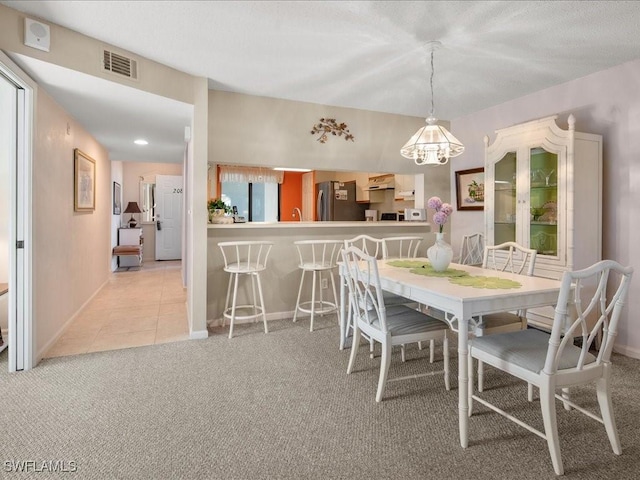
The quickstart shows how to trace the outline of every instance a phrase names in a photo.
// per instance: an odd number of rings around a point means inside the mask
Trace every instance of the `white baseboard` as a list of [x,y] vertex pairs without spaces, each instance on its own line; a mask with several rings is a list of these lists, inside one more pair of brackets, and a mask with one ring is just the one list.
[[105,286],[109,280],[107,279],[77,310],[64,324],[58,331],[55,335],[53,335],[49,341],[37,352],[35,365],[41,361],[44,356],[63,335],[80,313],[95,297]]
[[621,354],[632,358],[639,359],[640,359],[640,349],[635,348],[627,346],[615,345],[614,344],[613,352]]
[[206,330],[198,330],[196,331],[192,331],[189,336],[190,340],[193,340],[204,339],[208,338],[208,331]]

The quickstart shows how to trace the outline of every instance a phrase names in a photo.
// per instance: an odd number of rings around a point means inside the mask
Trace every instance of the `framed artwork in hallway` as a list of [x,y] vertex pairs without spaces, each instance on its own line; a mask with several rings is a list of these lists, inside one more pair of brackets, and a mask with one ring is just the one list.
[[113,182],[113,215],[120,215],[121,213],[121,186],[118,182]]
[[95,160],[76,148],[74,151],[74,162],[75,166],[74,177],[74,211],[91,211],[95,210],[95,197],[96,171]]

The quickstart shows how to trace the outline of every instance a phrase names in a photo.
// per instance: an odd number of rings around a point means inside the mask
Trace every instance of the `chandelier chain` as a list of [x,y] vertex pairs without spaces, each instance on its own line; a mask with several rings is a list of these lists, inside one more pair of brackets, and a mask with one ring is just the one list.
[[434,115],[434,99],[433,88],[434,66],[434,52],[432,48],[431,55],[431,72],[430,79],[431,101],[431,109],[430,116],[433,117]]

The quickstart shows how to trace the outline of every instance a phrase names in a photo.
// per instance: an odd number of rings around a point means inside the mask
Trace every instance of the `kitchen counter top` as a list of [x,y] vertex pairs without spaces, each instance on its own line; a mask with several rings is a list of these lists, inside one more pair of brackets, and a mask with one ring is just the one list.
[[427,222],[403,221],[379,221],[375,222],[357,221],[303,221],[301,222],[254,222],[227,224],[208,224],[208,229],[250,229],[254,228],[263,229],[305,228],[334,228],[355,227],[369,229],[381,228],[382,227],[386,228],[395,226],[408,227],[414,227],[423,229],[427,226],[430,231],[430,224]]

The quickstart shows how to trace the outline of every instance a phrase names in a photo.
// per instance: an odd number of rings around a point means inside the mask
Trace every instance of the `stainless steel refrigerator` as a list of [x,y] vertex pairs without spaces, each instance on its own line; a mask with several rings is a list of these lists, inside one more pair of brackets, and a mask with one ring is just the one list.
[[368,208],[368,204],[360,204],[356,202],[356,180],[347,182],[322,182],[316,184],[316,198],[317,220],[322,221],[365,221],[365,209]]

